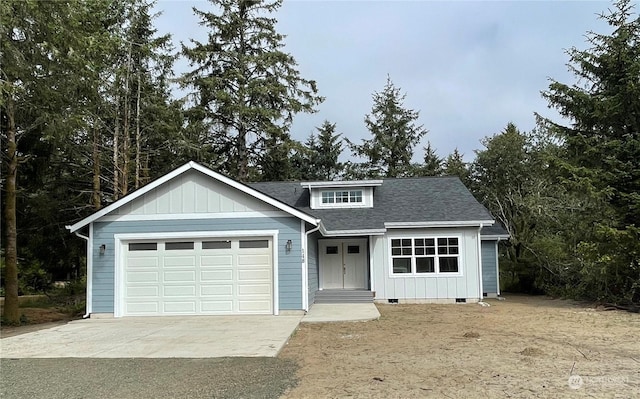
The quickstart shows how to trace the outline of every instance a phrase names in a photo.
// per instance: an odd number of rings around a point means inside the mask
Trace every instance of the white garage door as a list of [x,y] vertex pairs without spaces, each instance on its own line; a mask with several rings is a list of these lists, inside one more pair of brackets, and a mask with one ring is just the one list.
[[268,238],[223,238],[123,242],[125,255],[123,295],[123,315],[183,315],[202,314],[211,315],[234,314],[273,314],[273,289],[272,240]]

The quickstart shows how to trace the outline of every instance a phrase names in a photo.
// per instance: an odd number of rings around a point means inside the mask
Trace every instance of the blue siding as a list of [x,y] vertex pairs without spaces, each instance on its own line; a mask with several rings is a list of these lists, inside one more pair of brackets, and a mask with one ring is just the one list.
[[491,294],[498,294],[497,272],[496,274],[497,268],[496,249],[497,241],[481,241],[482,268],[483,288],[484,293]]
[[[94,222],[92,255],[93,257],[93,292],[92,310],[96,313],[114,313],[114,264],[115,243],[114,234],[126,234],[145,233],[207,231],[248,230],[279,230],[279,242],[275,244],[278,251],[279,308],[283,310],[297,310],[302,309],[302,282],[300,262],[301,250],[300,221],[293,217],[284,217],[280,218],[196,219],[141,221],[102,222]],[[292,240],[292,251],[287,253],[285,247],[287,240]],[[99,247],[103,244],[107,245],[104,255],[99,255]]]
[[318,233],[314,233],[309,236],[307,247],[308,253],[307,255],[308,259],[308,301],[309,305],[313,304],[315,300],[315,292],[319,289],[318,252],[318,239],[321,235]]

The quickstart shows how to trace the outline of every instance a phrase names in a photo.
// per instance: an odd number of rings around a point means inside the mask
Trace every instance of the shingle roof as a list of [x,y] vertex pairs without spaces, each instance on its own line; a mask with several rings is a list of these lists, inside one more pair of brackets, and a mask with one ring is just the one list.
[[457,177],[425,177],[421,178],[383,179],[383,185],[374,188],[373,208],[327,209],[310,209],[309,190],[301,186],[300,182],[265,182],[248,184],[253,188],[301,211],[320,219],[328,232],[329,231],[384,229],[384,223],[423,222],[458,222],[494,220],[486,208],[477,201]]
[[481,235],[486,236],[509,236],[509,234],[505,228],[498,222],[497,221],[494,225],[490,226],[483,227],[481,231]]

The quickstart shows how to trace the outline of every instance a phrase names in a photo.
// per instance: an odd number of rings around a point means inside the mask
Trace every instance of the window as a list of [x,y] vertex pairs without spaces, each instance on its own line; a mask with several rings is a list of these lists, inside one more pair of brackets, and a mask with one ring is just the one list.
[[347,248],[347,253],[350,254],[359,254],[360,252],[360,246],[358,245],[348,245]]
[[131,251],[153,251],[157,250],[157,243],[129,243],[128,247],[130,252]]
[[194,242],[169,242],[165,243],[165,250],[193,250],[194,248]]
[[267,240],[241,240],[239,243],[239,248],[269,248],[269,241]]
[[231,241],[203,241],[202,244],[202,249],[230,249],[231,247]]
[[363,203],[363,190],[352,190],[350,191],[323,191],[321,194],[322,204],[346,204],[350,203],[355,204],[359,204]]
[[327,246],[326,249],[326,254],[338,254],[338,246]]
[[459,239],[455,237],[417,237],[415,238],[397,238],[391,239],[391,248],[392,274],[434,274],[459,273]]

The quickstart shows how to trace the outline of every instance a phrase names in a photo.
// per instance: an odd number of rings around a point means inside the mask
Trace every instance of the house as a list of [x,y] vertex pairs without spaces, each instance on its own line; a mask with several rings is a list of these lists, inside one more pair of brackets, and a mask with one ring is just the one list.
[[485,296],[498,296],[497,242],[508,237],[502,229],[493,227],[494,219],[457,178],[420,178],[325,182],[284,182],[243,184],[196,163],[190,162],[67,228],[87,241],[87,314],[111,314],[115,316],[168,315],[275,314],[306,311],[324,294],[325,300],[346,293],[358,293],[379,302],[477,302]]

